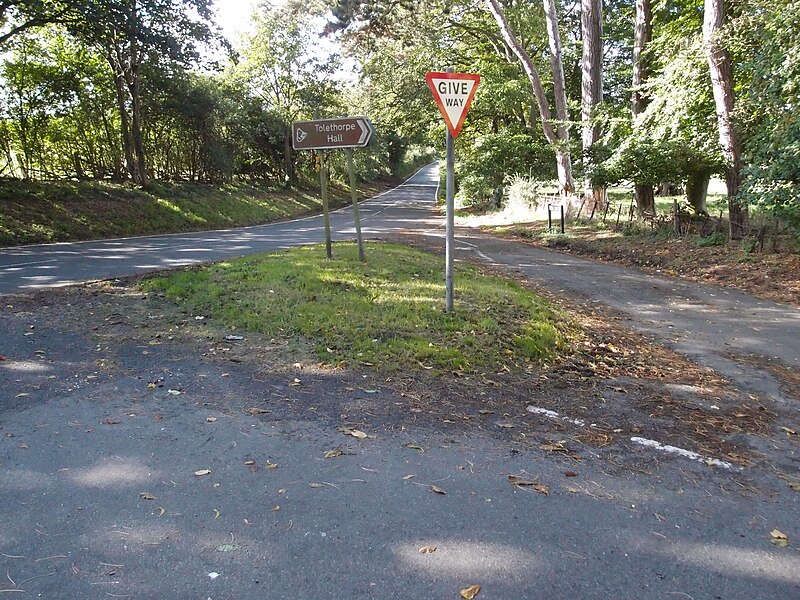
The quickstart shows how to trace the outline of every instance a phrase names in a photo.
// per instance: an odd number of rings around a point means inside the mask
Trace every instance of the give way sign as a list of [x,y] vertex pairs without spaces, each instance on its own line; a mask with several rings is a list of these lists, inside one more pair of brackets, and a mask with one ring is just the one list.
[[427,72],[426,80],[448,128],[453,138],[458,137],[480,81],[480,75],[476,74],[441,72]]

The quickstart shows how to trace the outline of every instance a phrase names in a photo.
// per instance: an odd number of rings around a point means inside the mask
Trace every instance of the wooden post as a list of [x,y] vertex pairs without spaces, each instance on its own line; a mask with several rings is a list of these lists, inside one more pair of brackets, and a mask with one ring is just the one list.
[[328,193],[327,154],[326,150],[320,150],[320,176],[321,192],[323,208],[323,216],[325,232],[326,254],[327,258],[332,259],[332,247],[330,225],[330,220],[328,204]]
[[354,167],[354,151],[351,147],[346,149],[347,160],[354,214],[354,219],[356,234],[359,260],[363,262],[365,259],[362,236],[358,200],[358,194],[356,184],[356,179]]

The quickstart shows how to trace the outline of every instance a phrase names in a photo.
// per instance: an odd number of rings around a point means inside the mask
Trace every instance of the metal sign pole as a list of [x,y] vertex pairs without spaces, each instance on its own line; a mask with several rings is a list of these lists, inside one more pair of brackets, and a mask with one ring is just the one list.
[[446,303],[445,312],[450,313],[453,309],[453,263],[454,241],[454,139],[448,128],[446,136]]
[[364,252],[361,229],[360,216],[358,202],[358,195],[356,185],[356,180],[354,166],[354,150],[349,147],[346,151],[350,183],[354,214],[354,219],[356,234],[359,260],[363,262],[365,259]]

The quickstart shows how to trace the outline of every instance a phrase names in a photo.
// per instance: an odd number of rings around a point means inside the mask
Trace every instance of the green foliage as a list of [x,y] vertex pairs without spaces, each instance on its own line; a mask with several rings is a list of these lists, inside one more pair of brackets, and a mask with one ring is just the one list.
[[485,201],[493,196],[494,190],[503,186],[507,174],[537,173],[534,179],[541,181],[553,178],[555,166],[551,151],[543,140],[535,138],[527,134],[515,133],[511,130],[504,129],[496,133],[487,134],[477,137],[473,145],[463,150],[457,170],[461,175],[459,179],[460,184],[459,195],[463,204],[469,204]]
[[505,189],[505,197],[504,208],[511,212],[524,213],[536,208],[540,203],[539,185],[535,180],[519,175],[514,175],[507,179],[507,185]]
[[325,258],[324,248],[317,246],[239,259],[150,281],[145,287],[157,290],[194,312],[200,312],[225,329],[236,326],[237,331],[289,337],[297,351],[304,346],[314,348],[318,359],[328,362],[368,363],[387,371],[408,371],[428,367],[478,373],[495,372],[506,367],[523,369],[526,363],[547,359],[566,345],[556,310],[511,280],[484,274],[472,266],[458,265],[455,310],[450,314],[444,313],[444,277],[439,256],[398,245],[370,243],[366,246],[367,263],[358,261],[354,244],[335,244],[333,261]]
[[800,0],[781,0],[768,2],[757,0],[749,14],[741,16],[738,42],[746,48],[758,48],[750,54],[744,68],[751,82],[744,92],[743,101],[749,132],[745,150],[746,165],[741,193],[743,198],[760,209],[784,219],[800,229],[800,107],[797,100],[800,95],[800,22],[797,17],[800,12]]
[[698,237],[696,240],[696,245],[701,248],[705,247],[722,246],[726,245],[728,241],[728,235],[720,231],[717,231],[706,237]]

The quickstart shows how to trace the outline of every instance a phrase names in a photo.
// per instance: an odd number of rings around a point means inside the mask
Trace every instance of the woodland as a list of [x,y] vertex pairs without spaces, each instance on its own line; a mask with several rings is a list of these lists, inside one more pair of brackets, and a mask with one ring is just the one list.
[[[375,125],[377,139],[369,150],[356,153],[359,176],[366,179],[397,172],[430,159],[443,145],[444,127],[425,83],[425,72],[449,67],[483,77],[467,122],[458,139],[458,191],[462,204],[506,203],[513,192],[531,201],[546,185],[589,206],[607,203],[609,188],[628,189],[638,220],[655,219],[657,194],[677,190],[684,198],[681,211],[706,216],[709,181],[716,177],[725,183],[724,213],[727,233],[733,240],[752,234],[758,219],[775,219],[796,237],[800,221],[800,0],[427,0],[321,0],[257,5],[249,32],[239,40],[226,40],[216,22],[213,0],[22,0],[0,2],[0,176],[6,181],[94,180],[146,187],[155,181],[226,183],[240,181],[288,186],[317,177],[317,156],[292,151],[290,129],[292,120],[366,114]],[[332,155],[333,171],[344,177],[343,157]]]

